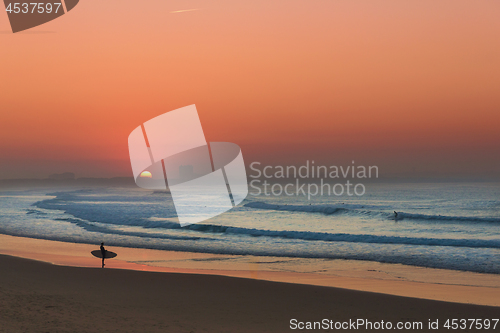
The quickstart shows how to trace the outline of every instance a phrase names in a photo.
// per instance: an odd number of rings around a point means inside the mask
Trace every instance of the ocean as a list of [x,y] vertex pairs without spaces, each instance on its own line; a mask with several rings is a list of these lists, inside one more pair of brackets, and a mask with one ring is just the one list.
[[[77,243],[100,244],[103,240],[107,246],[117,246],[193,252],[287,258],[361,260],[464,271],[500,274],[500,183],[473,183],[395,184],[366,184],[366,193],[362,196],[320,196],[309,198],[305,196],[282,196],[249,195],[242,204],[225,213],[206,221],[181,228],[176,221],[176,213],[168,192],[152,191],[135,188],[104,188],[100,187],[23,190],[4,190],[0,192],[0,233],[10,235]],[[393,211],[399,212],[397,219]]]

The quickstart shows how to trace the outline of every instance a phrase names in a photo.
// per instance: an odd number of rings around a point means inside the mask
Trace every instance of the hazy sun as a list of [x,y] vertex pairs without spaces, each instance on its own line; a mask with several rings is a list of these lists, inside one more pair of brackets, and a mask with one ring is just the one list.
[[141,173],[140,177],[148,178],[152,178],[152,174],[148,171],[145,171]]

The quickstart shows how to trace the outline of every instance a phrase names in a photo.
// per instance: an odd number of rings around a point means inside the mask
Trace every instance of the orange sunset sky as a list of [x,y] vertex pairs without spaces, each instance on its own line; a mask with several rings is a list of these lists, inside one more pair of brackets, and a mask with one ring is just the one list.
[[0,14],[0,179],[46,177],[51,173],[74,172],[80,177],[132,176],[128,155],[127,140],[129,133],[141,123],[165,112],[196,103],[207,140],[234,142],[241,146],[246,164],[257,161],[267,164],[303,164],[308,159],[324,164],[345,165],[353,160],[358,164],[377,165],[384,176],[500,177],[500,1],[426,0],[274,0],[178,1],[156,0],[82,0],[72,11],[58,19],[25,32],[12,34],[3,5]]

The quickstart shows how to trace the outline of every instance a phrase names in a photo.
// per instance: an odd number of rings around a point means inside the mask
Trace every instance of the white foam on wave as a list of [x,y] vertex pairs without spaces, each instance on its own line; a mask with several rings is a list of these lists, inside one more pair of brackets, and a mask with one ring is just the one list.
[[[372,211],[368,210],[366,205],[346,205],[338,206],[320,204],[322,205],[300,205],[272,204],[255,201],[245,204],[245,207],[259,209],[294,212],[315,213],[320,213],[328,215],[342,213],[350,213],[367,215],[379,215],[388,219],[394,219],[394,214],[391,212]],[[432,221],[469,222],[500,223],[500,218],[492,217],[457,216],[430,215],[422,214],[417,214],[402,212],[398,212],[397,220],[401,221],[405,219],[420,220]]]

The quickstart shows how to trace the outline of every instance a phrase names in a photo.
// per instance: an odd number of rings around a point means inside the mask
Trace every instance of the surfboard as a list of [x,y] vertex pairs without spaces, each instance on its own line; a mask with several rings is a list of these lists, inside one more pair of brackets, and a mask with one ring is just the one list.
[[[117,254],[113,252],[106,250],[105,259],[113,258],[117,256]],[[91,251],[91,254],[96,257],[101,258],[102,258],[102,255],[100,250],[93,250],[95,251]]]

